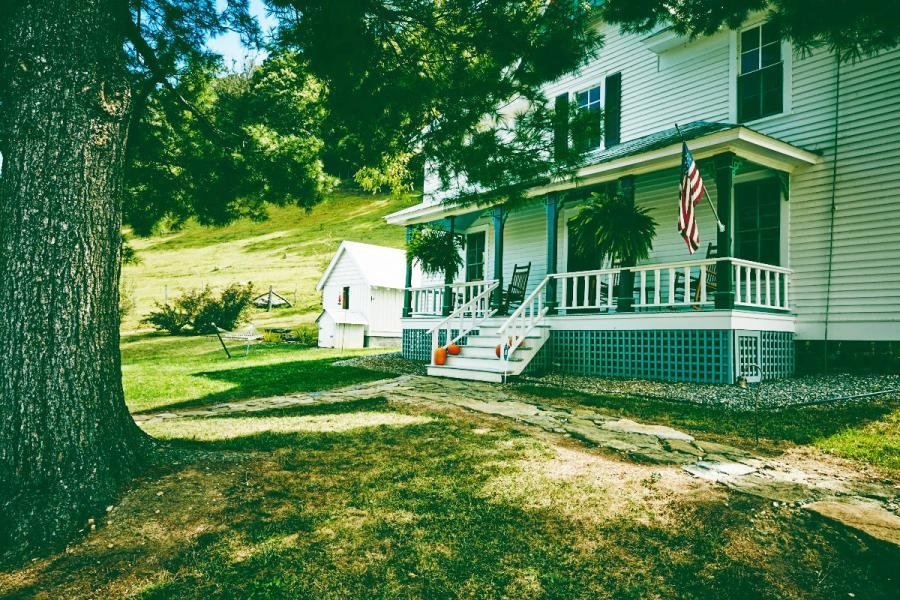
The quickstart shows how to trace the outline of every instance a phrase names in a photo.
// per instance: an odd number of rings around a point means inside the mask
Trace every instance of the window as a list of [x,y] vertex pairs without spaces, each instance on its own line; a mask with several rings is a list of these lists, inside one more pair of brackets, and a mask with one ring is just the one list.
[[781,188],[777,178],[768,178],[761,180],[739,184],[734,186],[735,208],[735,241],[736,257],[743,259],[773,265],[779,265],[781,236],[780,231],[780,214]]
[[466,281],[480,281],[484,279],[486,235],[484,231],[466,235],[466,261],[465,265],[466,273]]
[[350,308],[350,286],[345,286],[342,293],[341,300],[342,308],[346,310]]
[[600,118],[590,118],[592,113],[599,116],[602,107],[601,98],[601,86],[596,86],[584,91],[576,93],[575,100],[579,111],[585,111],[589,114],[586,130],[578,135],[577,139],[573,140],[577,149],[581,151],[592,150],[600,147],[601,143],[601,138],[599,126],[600,122]]
[[775,30],[771,25],[764,24],[744,31],[740,34],[740,60],[738,82],[738,121],[745,122],[783,112],[784,80],[784,65],[781,48],[781,42]]

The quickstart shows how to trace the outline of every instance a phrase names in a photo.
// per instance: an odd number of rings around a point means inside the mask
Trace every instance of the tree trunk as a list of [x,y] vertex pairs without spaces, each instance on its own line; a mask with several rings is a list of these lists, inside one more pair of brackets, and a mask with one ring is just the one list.
[[70,2],[28,0],[11,3],[0,21],[0,147],[3,159],[0,181],[0,555],[8,560],[64,545],[111,501],[140,466],[147,441],[130,416],[123,399],[119,349],[118,281],[120,272],[122,172],[130,96],[121,28],[115,19],[122,0],[74,0]]

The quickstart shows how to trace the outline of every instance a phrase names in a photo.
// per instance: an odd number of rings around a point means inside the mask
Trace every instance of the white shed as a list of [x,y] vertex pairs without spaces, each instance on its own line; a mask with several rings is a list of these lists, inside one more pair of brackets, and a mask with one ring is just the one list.
[[402,338],[401,318],[403,308],[406,261],[403,250],[343,240],[315,289],[322,292],[322,312],[318,319],[320,347],[351,348],[386,346],[399,346]]

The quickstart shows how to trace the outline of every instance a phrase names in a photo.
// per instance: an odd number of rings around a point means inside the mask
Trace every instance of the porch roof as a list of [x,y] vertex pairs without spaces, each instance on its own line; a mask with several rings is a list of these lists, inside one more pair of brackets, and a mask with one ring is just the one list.
[[[628,175],[637,175],[677,167],[681,161],[681,137],[675,127],[597,151],[587,157],[587,165],[579,169],[573,178],[540,184],[528,190],[527,195],[533,196],[606,182]],[[690,145],[693,156],[697,161],[728,151],[755,164],[790,173],[800,167],[815,164],[822,159],[819,155],[743,126],[729,123],[697,121],[681,126],[681,132]],[[444,203],[420,204],[388,215],[384,218],[391,224],[406,225],[422,223],[484,209],[503,202],[503,197],[495,197],[477,205]]]

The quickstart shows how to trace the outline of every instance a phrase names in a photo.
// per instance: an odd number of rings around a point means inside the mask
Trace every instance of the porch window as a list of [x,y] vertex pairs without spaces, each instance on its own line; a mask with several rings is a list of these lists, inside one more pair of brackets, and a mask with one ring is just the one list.
[[777,178],[768,178],[762,180],[738,184],[734,186],[735,210],[735,249],[738,258],[773,265],[780,265],[780,244],[781,240],[780,217],[781,187]]
[[483,231],[466,235],[466,281],[480,281],[484,279],[484,271],[486,240],[486,233]]
[[774,27],[766,23],[742,32],[740,36],[740,60],[738,82],[738,118],[741,123],[783,112],[784,80],[784,67],[781,48],[781,42]]

